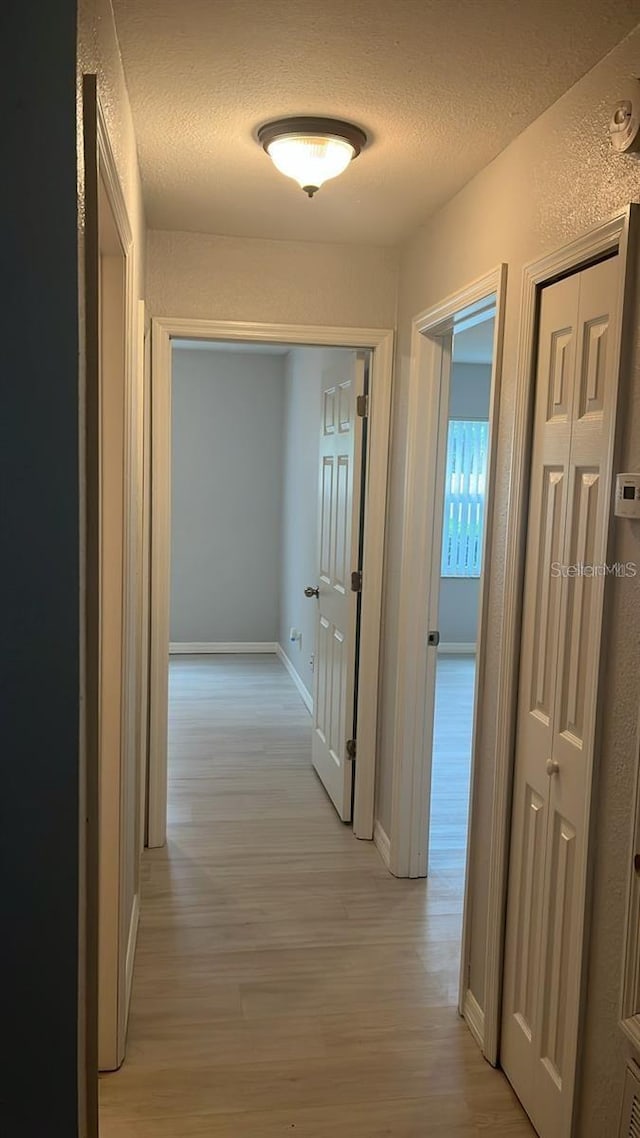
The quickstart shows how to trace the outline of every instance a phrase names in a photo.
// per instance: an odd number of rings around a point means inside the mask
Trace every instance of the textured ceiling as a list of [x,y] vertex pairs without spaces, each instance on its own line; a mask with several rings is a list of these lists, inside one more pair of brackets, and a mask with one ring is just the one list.
[[[178,0],[113,0],[137,136],[149,225],[153,228],[286,239],[394,244],[462,186],[630,31],[640,19],[640,0]],[[346,173],[308,200],[294,182],[279,174],[254,140],[256,128],[267,119],[293,114],[327,114],[352,120],[366,129],[372,142]]]

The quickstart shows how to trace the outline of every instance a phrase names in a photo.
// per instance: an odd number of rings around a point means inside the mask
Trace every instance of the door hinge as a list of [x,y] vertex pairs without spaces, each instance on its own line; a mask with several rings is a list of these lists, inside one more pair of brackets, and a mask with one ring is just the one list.
[[356,740],[352,738],[346,741],[346,754],[347,758],[351,760],[355,760],[356,756]]
[[362,570],[356,570],[351,573],[351,592],[362,592]]
[[365,419],[369,413],[369,394],[361,394],[357,396],[356,402],[357,416]]
[[434,646],[438,646],[440,642],[440,632],[436,630],[429,631],[427,640],[428,644]]

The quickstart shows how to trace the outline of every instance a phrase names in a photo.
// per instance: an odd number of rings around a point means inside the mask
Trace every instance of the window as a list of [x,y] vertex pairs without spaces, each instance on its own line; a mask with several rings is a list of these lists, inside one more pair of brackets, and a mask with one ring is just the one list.
[[480,577],[481,567],[485,498],[488,433],[488,422],[483,420],[449,420],[445,481],[443,538],[441,574],[447,577]]

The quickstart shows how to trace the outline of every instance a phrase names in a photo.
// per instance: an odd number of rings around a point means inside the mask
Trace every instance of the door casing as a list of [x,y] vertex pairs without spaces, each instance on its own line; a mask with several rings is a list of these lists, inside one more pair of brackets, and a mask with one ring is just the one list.
[[166,842],[170,542],[171,396],[171,338],[370,349],[372,357],[365,495],[365,520],[358,699],[358,747],[355,780],[353,827],[356,838],[373,838],[383,569],[394,331],[390,330],[303,325],[268,324],[158,317],[152,319],[151,408],[152,458],[151,493],[151,621],[148,806],[148,846],[157,847]]
[[[81,459],[86,488],[83,510],[86,578],[84,645],[86,676],[86,757],[82,777],[81,847],[84,853],[82,896],[86,903],[86,976],[84,980],[90,1018],[81,1029],[81,1043],[85,1046],[89,1063],[87,1105],[94,1121],[96,1106],[92,1086],[93,1068],[115,1069],[123,1061],[139,914],[139,868],[140,850],[137,753],[137,692],[140,673],[137,579],[139,553],[136,445],[139,428],[136,397],[136,310],[133,295],[133,237],[95,76],[87,75],[83,81],[83,116],[86,189],[85,285],[86,293],[86,373],[83,408],[85,443]],[[113,616],[108,626],[103,619],[105,605]],[[110,322],[106,337],[100,321]]]

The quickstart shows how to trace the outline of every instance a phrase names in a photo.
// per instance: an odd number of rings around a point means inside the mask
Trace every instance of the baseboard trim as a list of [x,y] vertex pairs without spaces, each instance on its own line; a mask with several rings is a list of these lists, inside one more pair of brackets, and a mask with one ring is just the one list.
[[299,674],[279,643],[274,646],[276,654],[289,674],[295,685],[309,713],[313,715],[313,698]]
[[467,989],[464,999],[463,1010],[463,1016],[473,1037],[481,1050],[484,1051],[485,1019],[484,1011],[481,1008],[471,990]]
[[386,868],[390,871],[390,839],[379,820],[375,820],[373,839],[376,847]]
[[438,647],[438,652],[442,654],[451,654],[472,655],[476,655],[476,643],[441,642]]
[[275,642],[171,642],[169,648],[170,655],[193,654],[225,654],[234,653],[243,654],[266,653],[275,654],[277,646]]

